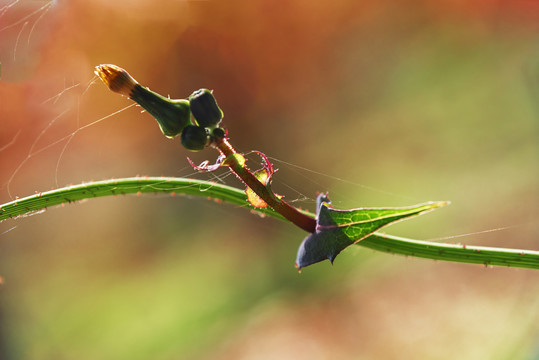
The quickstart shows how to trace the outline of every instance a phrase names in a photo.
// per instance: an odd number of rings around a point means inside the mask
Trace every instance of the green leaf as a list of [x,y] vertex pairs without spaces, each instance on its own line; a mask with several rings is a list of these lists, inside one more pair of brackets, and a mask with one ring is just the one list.
[[295,266],[300,269],[306,266],[328,259],[332,262],[339,253],[347,247],[364,239],[382,227],[403,219],[422,214],[448,204],[448,202],[431,202],[410,207],[394,208],[362,208],[347,210],[337,210],[329,207],[329,201],[326,194],[319,194],[317,201],[317,227],[315,232],[307,236],[299,247]]

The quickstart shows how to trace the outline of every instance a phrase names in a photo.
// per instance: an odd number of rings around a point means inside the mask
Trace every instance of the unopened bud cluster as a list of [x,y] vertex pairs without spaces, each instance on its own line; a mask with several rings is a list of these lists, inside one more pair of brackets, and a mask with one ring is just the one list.
[[224,131],[218,127],[223,117],[223,112],[219,107],[211,91],[207,89],[201,89],[192,93],[189,98],[190,109],[194,119],[195,124],[189,125],[184,129],[181,135],[181,144],[187,149],[193,151],[202,150],[212,137],[224,137]]
[[156,119],[163,134],[168,137],[172,138],[181,134],[181,143],[187,149],[193,151],[201,150],[213,140],[225,137],[225,131],[219,125],[223,117],[223,112],[219,107],[211,91],[207,89],[201,89],[194,92],[190,95],[188,100],[184,99],[172,99],[162,96],[139,84],[126,70],[114,65],[98,65],[96,69],[96,73],[112,91],[126,95],[141,106]]

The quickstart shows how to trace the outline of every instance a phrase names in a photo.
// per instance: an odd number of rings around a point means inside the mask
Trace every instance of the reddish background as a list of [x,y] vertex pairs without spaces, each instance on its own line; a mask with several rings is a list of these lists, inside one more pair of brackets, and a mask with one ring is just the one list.
[[[0,88],[0,195],[2,202],[71,183],[139,175],[194,176],[185,159],[187,154],[197,161],[216,158],[210,150],[190,155],[176,141],[163,138],[152,118],[133,107],[73,134],[76,130],[130,104],[128,100],[109,92],[99,81],[91,85],[94,66],[105,62],[120,65],[151,89],[178,99],[201,87],[212,88],[223,110],[233,143],[240,151],[259,150],[273,157],[317,172],[304,171],[276,160],[275,188],[290,199],[313,210],[316,191],[329,191],[336,207],[397,206],[432,200],[452,200],[453,206],[387,229],[391,234],[427,239],[511,226],[508,230],[448,240],[463,243],[529,249],[538,249],[539,129],[539,54],[537,50],[539,10],[536,1],[411,1],[406,3],[350,1],[83,1],[19,2],[0,12],[0,60],[2,64]],[[95,200],[0,224],[0,246],[2,359],[89,358],[326,359],[375,358],[533,358],[537,356],[539,280],[535,271],[474,266],[395,257],[358,248],[345,251],[332,267],[325,262],[296,275],[293,266],[296,248],[305,234],[286,223],[250,216],[245,210],[196,199],[145,196]],[[241,186],[229,176],[226,183]]]

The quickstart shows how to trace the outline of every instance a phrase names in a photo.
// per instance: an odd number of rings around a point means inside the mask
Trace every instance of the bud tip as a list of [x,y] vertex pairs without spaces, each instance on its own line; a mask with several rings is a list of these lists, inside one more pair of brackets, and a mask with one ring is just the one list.
[[95,74],[99,76],[104,83],[108,86],[111,91],[119,93],[126,96],[130,96],[133,90],[138,83],[127,71],[122,68],[115,65],[109,64],[102,64],[95,67]]

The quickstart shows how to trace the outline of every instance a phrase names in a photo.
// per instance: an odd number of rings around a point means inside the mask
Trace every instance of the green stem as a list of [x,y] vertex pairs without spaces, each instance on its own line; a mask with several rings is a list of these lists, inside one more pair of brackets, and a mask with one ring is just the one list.
[[[215,199],[246,207],[248,203],[244,191],[232,187],[194,179],[159,177],[149,177],[145,178],[128,178],[96,182],[71,186],[33,195],[6,203],[0,206],[0,221],[39,212],[53,206],[97,197],[128,194],[147,193],[160,193],[189,195]],[[450,244],[413,240],[379,233],[375,233],[356,244],[374,250],[396,254],[445,261],[526,268],[539,270],[539,251],[522,250]],[[256,209],[254,211],[284,220],[284,216],[269,208]],[[314,215],[305,211],[297,210],[304,216],[314,219]]]
[[414,240],[380,233],[375,233],[356,244],[378,251],[408,256],[455,262],[478,264],[489,266],[503,266],[536,269],[539,269],[539,251],[497,248],[493,247],[477,246],[472,246],[461,244],[436,243],[427,241]]

